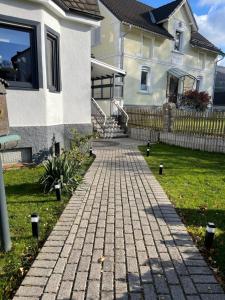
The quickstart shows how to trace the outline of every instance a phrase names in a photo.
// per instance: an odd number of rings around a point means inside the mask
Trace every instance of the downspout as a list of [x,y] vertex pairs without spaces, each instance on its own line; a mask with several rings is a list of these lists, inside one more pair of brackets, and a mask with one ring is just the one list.
[[214,82],[212,96],[213,94],[212,105],[212,111],[214,107],[214,102],[213,104],[214,100],[215,93],[216,81],[217,66],[218,63],[224,59],[225,55],[224,53],[222,56],[222,57],[215,62],[214,78]]

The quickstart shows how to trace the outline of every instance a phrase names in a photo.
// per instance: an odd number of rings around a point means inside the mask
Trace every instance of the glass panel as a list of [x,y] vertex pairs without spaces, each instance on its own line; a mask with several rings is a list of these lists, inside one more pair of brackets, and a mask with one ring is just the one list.
[[177,31],[176,30],[175,39],[175,50],[179,51],[180,50],[181,42],[181,32]]
[[0,26],[0,77],[1,77],[9,81],[32,83],[33,79],[32,72],[32,61],[31,38],[31,31],[23,29],[7,27]]
[[59,89],[58,82],[59,82],[58,63],[59,65],[58,58],[58,41],[56,37],[51,35],[52,34],[48,34],[47,37],[47,76],[48,88],[55,91]]
[[142,71],[141,76],[141,90],[147,90],[148,88],[147,84],[148,80],[148,72],[146,71]]
[[48,86],[54,86],[54,80],[53,63],[53,41],[49,38],[47,38],[47,76]]

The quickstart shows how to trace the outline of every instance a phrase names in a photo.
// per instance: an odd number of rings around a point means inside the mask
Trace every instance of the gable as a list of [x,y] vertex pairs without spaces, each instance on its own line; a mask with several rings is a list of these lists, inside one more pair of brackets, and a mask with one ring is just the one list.
[[191,25],[193,31],[197,31],[198,29],[197,23],[195,19],[191,8],[187,0],[176,0],[172,2],[171,2],[156,9],[152,10],[152,14],[154,15],[155,21],[158,24],[162,24],[166,22],[178,12],[182,9],[185,10],[186,16],[187,17],[189,21],[188,20],[189,25]]

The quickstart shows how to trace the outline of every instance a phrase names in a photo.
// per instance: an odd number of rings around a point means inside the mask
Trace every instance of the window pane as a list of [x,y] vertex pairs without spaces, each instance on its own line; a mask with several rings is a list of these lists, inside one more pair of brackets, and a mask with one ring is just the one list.
[[141,90],[147,90],[148,88],[148,72],[146,71],[142,71],[141,76]]
[[181,32],[177,31],[176,30],[175,39],[175,50],[179,51],[180,50],[181,42]]
[[33,79],[32,68],[32,60],[31,37],[31,31],[25,29],[20,30],[20,29],[8,27],[4,27],[0,25],[0,77],[1,77],[9,81],[21,82],[28,83],[32,83]]
[[48,38],[47,41],[47,74],[48,86],[54,86],[54,75],[53,71],[54,73],[53,66],[53,42],[52,40]]
[[46,50],[47,51],[46,55],[47,63],[46,61],[47,67],[47,79],[48,87],[50,91],[59,91],[59,82],[60,78],[59,71],[59,65],[58,50],[59,52],[58,45],[58,38],[49,33],[47,34],[46,45],[47,43]]

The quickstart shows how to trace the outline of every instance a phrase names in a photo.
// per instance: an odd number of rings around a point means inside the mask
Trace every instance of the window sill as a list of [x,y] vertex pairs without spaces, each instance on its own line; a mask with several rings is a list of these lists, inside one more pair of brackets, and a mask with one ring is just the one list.
[[150,91],[146,91],[140,90],[139,89],[138,94],[150,95],[152,93]]

